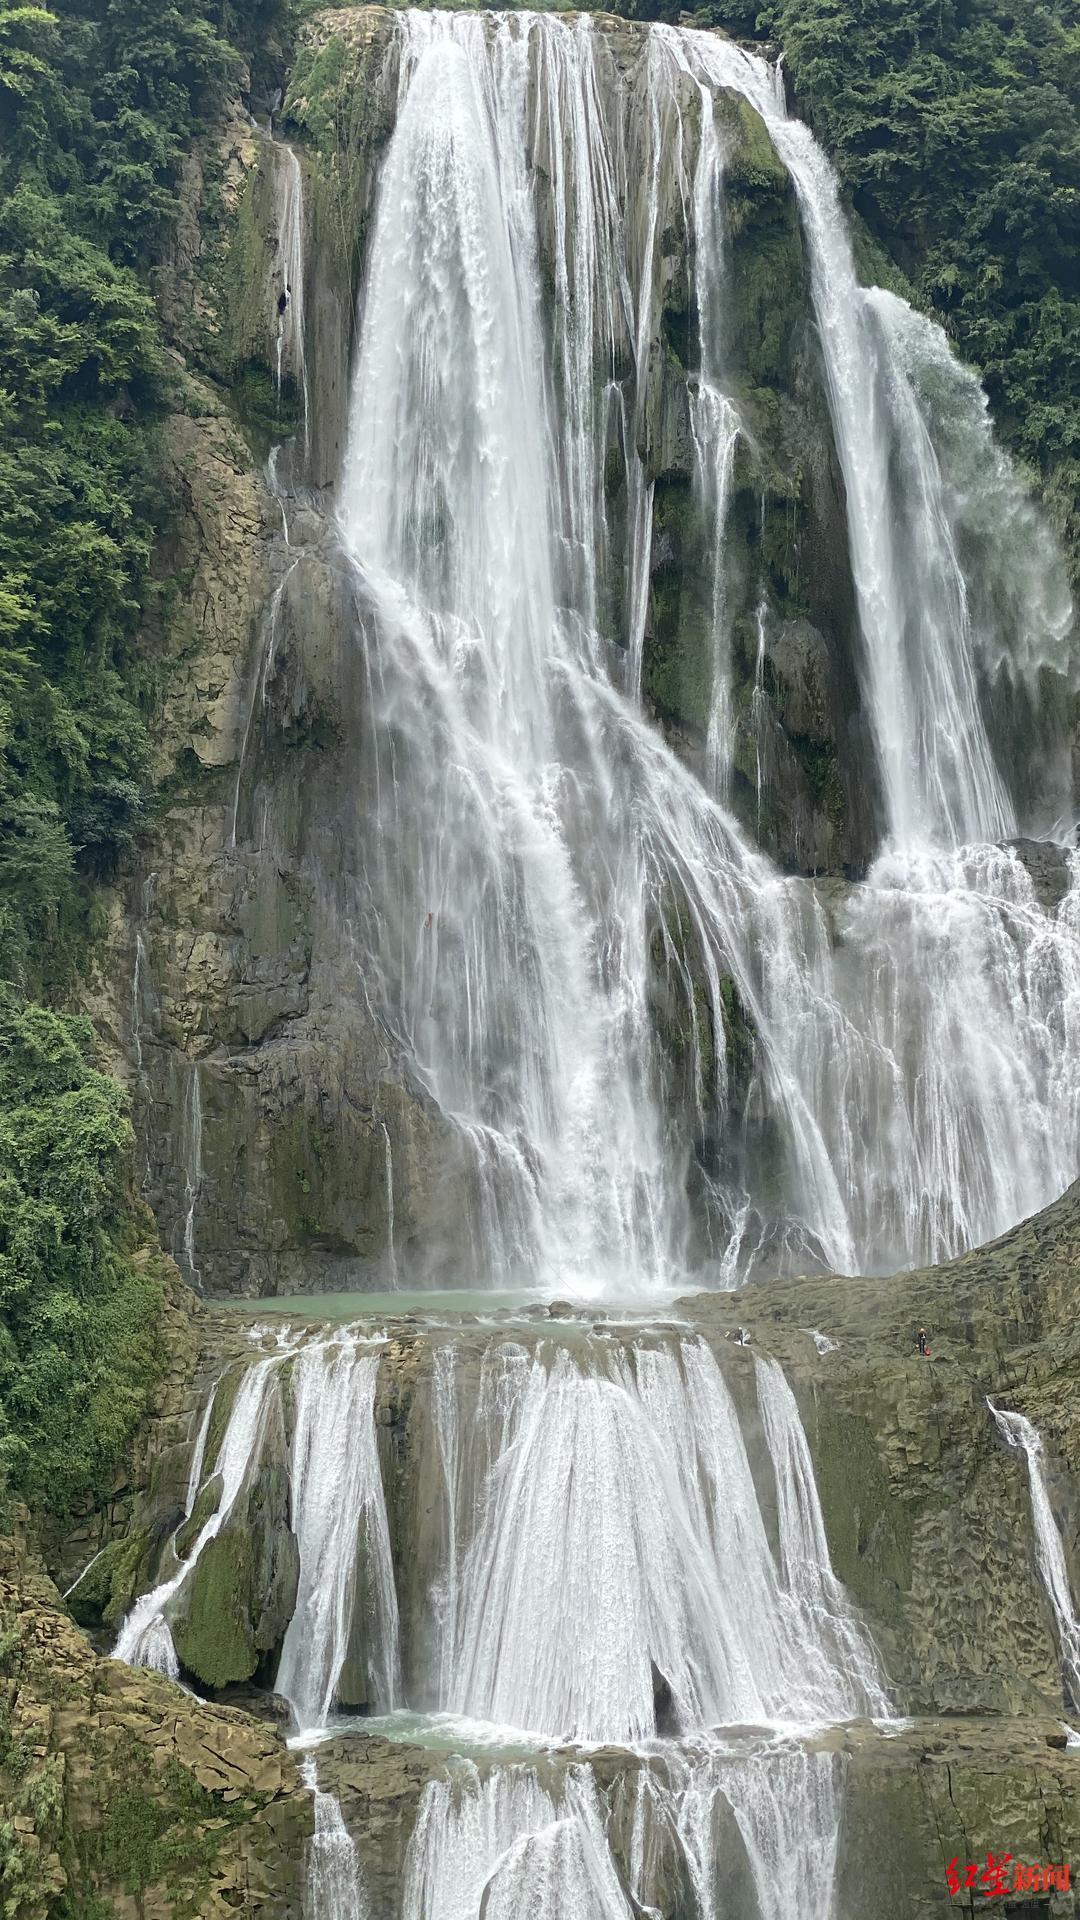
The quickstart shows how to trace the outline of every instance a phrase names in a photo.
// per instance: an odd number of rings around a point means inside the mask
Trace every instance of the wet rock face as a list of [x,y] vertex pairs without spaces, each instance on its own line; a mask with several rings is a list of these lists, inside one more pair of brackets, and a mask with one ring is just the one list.
[[153,1920],[172,1920],[179,1912],[216,1920],[243,1908],[272,1920],[299,1920],[304,1849],[312,1825],[311,1798],[299,1781],[296,1764],[272,1729],[232,1709],[202,1704],[155,1673],[134,1671],[99,1657],[68,1616],[21,1534],[0,1541],[0,1698],[4,1737],[0,1750],[0,1803],[11,1820],[0,1853],[17,1920],[43,1920],[61,1904],[101,1903],[101,1910]]
[[[738,1318],[781,1359],[797,1393],[809,1436],[835,1569],[868,1616],[903,1712],[1068,1715],[1054,1618],[1039,1571],[1024,1457],[1003,1444],[986,1401],[1027,1413],[1044,1437],[1051,1492],[1076,1590],[1080,1590],[1080,1511],[1075,1492],[1080,1446],[1074,1395],[1079,1351],[1071,1308],[1080,1242],[1080,1190],[1073,1188],[1047,1210],[994,1243],[941,1266],[880,1281],[845,1279],[774,1281],[739,1296]],[[735,1311],[698,1299],[707,1326],[727,1325]],[[914,1348],[917,1327],[928,1329],[931,1358],[923,1359]],[[811,1329],[837,1340],[836,1349],[819,1354]]]
[[363,784],[364,734],[369,721],[354,606],[322,515],[297,514],[291,548],[280,540],[280,510],[242,457],[234,431],[209,409],[172,427],[180,517],[173,539],[175,565],[190,567],[190,590],[160,643],[175,656],[159,749],[163,768],[171,766],[175,800],[113,913],[97,1012],[127,1054],[124,1070],[133,1081],[146,1195],[186,1279],[209,1288],[268,1293],[345,1284],[385,1258],[392,1233],[416,1264],[462,1256],[458,1144],[421,1090],[409,1083],[374,1013],[347,934],[357,915],[365,827],[372,810]]

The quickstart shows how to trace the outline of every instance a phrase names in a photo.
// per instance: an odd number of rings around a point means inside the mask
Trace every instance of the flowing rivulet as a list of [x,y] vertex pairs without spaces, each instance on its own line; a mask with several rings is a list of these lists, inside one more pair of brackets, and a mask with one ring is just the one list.
[[[482,1282],[639,1301],[699,1277],[732,1286],[759,1263],[879,1272],[977,1244],[1059,1193],[1076,1171],[1080,1080],[1080,890],[1047,912],[1009,840],[1052,823],[1053,769],[1035,819],[1021,820],[985,722],[980,689],[1003,670],[1026,685],[1063,666],[1068,608],[1053,547],[993,444],[981,393],[932,327],[890,294],[859,288],[831,171],[765,63],[710,35],[652,27],[614,86],[587,17],[402,14],[389,56],[398,105],[373,215],[337,516],[366,671],[366,740],[356,771],[361,873],[349,929],[366,990],[416,1081],[471,1147],[474,1268]],[[267,1424],[290,1407],[290,1510],[300,1575],[275,1683],[311,1738],[361,1691],[382,1726],[463,1749],[425,1789],[407,1856],[402,1920],[616,1920],[654,1910],[653,1887],[674,1874],[700,1920],[740,1912],[738,1886],[752,1887],[763,1920],[829,1914],[843,1787],[841,1761],[809,1730],[888,1708],[871,1640],[833,1573],[806,1439],[789,1383],[773,1361],[753,1365],[753,1423],[703,1341],[667,1328],[489,1338],[473,1376],[450,1341],[433,1343],[429,1440],[435,1513],[422,1627],[401,1619],[376,1433],[379,1344],[338,1334],[251,1363],[212,1463],[201,1424],[188,1510],[213,1471],[221,1489],[179,1562],[128,1616],[117,1653],[179,1672],[172,1634],[188,1580],[257,1470]],[[798,193],[846,510],[863,700],[883,795],[884,836],[870,875],[828,915],[814,885],[779,874],[729,812],[734,726],[725,537],[743,420],[725,381],[725,89],[759,113]],[[663,235],[677,214],[689,235],[699,347],[690,397],[694,492],[710,541],[711,696],[701,775],[675,756],[640,701],[654,511],[643,446]],[[696,1140],[729,1105],[725,1046],[732,986],[754,1039],[746,1102],[770,1155],[731,1150],[690,1196]],[[319,1793],[308,1878],[311,1912],[349,1920],[366,1910],[362,1868],[333,1800]],[[653,1014],[657,964],[681,984],[691,1026],[689,1102],[674,1101]],[[586,1750],[607,1742],[640,1761],[617,1809]],[[297,176],[288,168],[288,231],[302,252]],[[623,506],[615,516],[604,477],[620,462]]]

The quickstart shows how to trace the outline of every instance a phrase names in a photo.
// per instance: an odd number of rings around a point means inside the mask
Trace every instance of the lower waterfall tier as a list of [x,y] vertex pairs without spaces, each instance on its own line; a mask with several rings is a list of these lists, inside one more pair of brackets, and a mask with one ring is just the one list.
[[[271,1679],[303,1733],[328,1725],[336,1710],[441,1712],[506,1730],[511,1739],[634,1743],[731,1724],[821,1724],[887,1711],[886,1689],[871,1640],[834,1574],[810,1454],[795,1398],[776,1360],[674,1327],[522,1321],[496,1329],[419,1329],[412,1340],[354,1326],[310,1334],[289,1325],[233,1364],[215,1387],[197,1474],[189,1470],[186,1514],[158,1555],[158,1580],[132,1607],[115,1645],[118,1657],[209,1685]],[[408,1403],[395,1410],[405,1444],[379,1450],[380,1419],[408,1358]]]
[[[184,1704],[212,1745],[239,1705],[307,1726],[285,1793],[307,1803],[306,1915],[331,1920],[473,1920],[478,1913],[715,1920],[921,1916],[950,1858],[1008,1849],[1016,1859],[1067,1859],[1079,1803],[1080,1765],[1063,1743],[1070,1714],[1059,1622],[1040,1568],[1025,1458],[1002,1438],[987,1401],[1023,1404],[1045,1441],[1040,1484],[1061,1527],[1060,1578],[1070,1581],[1072,1431],[1060,1397],[1060,1311],[1074,1268],[1080,1194],[1074,1191],[1031,1226],[944,1269],[893,1281],[807,1280],[683,1302],[668,1323],[578,1315],[564,1306],[479,1312],[449,1300],[436,1312],[339,1324],[303,1320],[303,1302],[249,1330],[234,1313],[198,1308],[204,1355],[199,1377],[157,1435],[150,1486],[120,1538],[71,1544],[91,1564],[69,1597],[81,1617],[121,1625],[120,1648],[152,1626],[144,1654],[214,1692],[221,1705]],[[131,1699],[179,1698],[170,1679],[133,1670]],[[282,1874],[281,1919],[301,1916],[291,1868]],[[993,1592],[976,1575],[990,1541],[998,1573]],[[911,1326],[930,1327],[932,1360],[914,1351]]]

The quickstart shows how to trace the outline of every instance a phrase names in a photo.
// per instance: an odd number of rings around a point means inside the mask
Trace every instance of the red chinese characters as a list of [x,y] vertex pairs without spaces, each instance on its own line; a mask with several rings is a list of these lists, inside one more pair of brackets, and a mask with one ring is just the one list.
[[1070,1889],[1071,1868],[1069,1864],[1057,1865],[1034,1865],[1014,1864],[1010,1874],[1011,1853],[997,1856],[988,1851],[986,1865],[980,1869],[977,1863],[968,1863],[962,1867],[955,1856],[946,1869],[946,1878],[950,1894],[954,1896],[963,1891],[974,1890],[987,1898],[1019,1892],[1066,1891]]

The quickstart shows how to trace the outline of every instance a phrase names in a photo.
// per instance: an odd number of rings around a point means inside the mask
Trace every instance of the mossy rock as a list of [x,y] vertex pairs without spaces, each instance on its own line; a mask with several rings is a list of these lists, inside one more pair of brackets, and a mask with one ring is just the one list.
[[170,1625],[178,1658],[185,1670],[212,1689],[252,1678],[259,1663],[251,1614],[252,1586],[252,1545],[240,1528],[228,1528],[205,1546],[193,1573],[180,1589],[175,1610],[170,1610]]
[[205,1482],[199,1491],[190,1516],[178,1529],[174,1538],[174,1548],[178,1559],[182,1562],[204,1526],[216,1511],[221,1497],[223,1482],[221,1474],[215,1474]]
[[722,119],[727,138],[725,165],[725,185],[740,200],[769,197],[780,201],[786,200],[792,192],[790,179],[759,113],[742,95],[723,90],[717,97],[718,112]]
[[67,1605],[72,1617],[83,1627],[119,1625],[140,1590],[140,1576],[152,1544],[150,1531],[141,1529],[106,1546],[67,1596]]
[[251,1680],[265,1660],[279,1650],[295,1604],[299,1573],[299,1551],[289,1525],[289,1483],[286,1433],[280,1408],[276,1400],[268,1413],[258,1469],[234,1505],[219,1533],[206,1543],[191,1574],[180,1587],[167,1610],[177,1655],[183,1667],[206,1686],[214,1689]]

